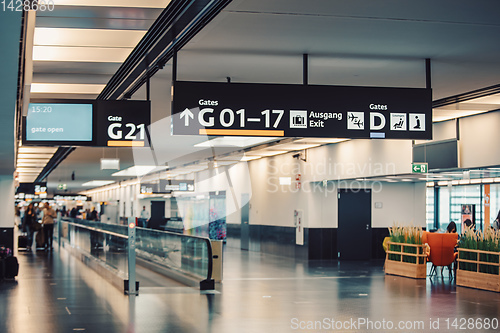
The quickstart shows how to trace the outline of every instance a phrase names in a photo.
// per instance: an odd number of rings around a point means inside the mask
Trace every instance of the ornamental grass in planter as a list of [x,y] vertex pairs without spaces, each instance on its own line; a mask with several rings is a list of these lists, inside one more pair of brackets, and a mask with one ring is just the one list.
[[422,242],[422,238],[423,232],[421,227],[407,226],[398,226],[396,225],[391,228],[389,228],[390,238],[388,245],[385,267],[386,274],[391,274],[405,276],[415,278],[426,278],[426,256]]
[[467,228],[460,239],[458,246],[459,255],[458,258],[457,285],[500,292],[500,277],[499,273],[500,245],[500,232],[492,229],[488,229],[483,232],[479,231],[475,231]]

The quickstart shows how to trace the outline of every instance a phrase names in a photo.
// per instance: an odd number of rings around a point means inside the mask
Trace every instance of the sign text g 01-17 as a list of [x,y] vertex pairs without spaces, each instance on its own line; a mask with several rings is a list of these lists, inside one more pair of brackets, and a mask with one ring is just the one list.
[[432,94],[431,89],[333,86],[264,84],[192,82],[179,81],[174,84],[173,105],[173,135],[256,136],[297,137],[418,139],[432,139]]

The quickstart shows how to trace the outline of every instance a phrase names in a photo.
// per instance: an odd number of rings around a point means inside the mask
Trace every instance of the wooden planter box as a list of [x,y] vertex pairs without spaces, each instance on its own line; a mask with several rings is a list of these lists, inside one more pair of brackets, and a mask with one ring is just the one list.
[[[498,257],[500,254],[499,252],[492,252],[479,250],[465,249],[459,248],[457,276],[456,284],[460,286],[473,288],[492,291],[496,292],[500,292],[500,276],[498,272],[500,271],[500,264],[493,262],[487,262],[484,257],[487,255]],[[460,253],[472,253],[476,255],[476,259],[462,259]],[[489,273],[481,272],[481,269],[489,269],[493,268],[497,271],[494,273]],[[464,269],[466,264],[472,265],[475,270],[473,271]]]
[[[386,274],[403,276],[418,279],[426,279],[426,255],[424,249],[424,245],[420,244],[416,244],[398,243],[388,242],[388,249],[386,253],[385,268],[385,272]],[[415,248],[414,253],[410,253],[404,252],[404,249],[409,247]],[[404,260],[411,257],[415,259],[416,263],[406,262]],[[391,245],[400,247],[400,251],[391,250]],[[390,255],[395,255],[396,259],[389,259]]]

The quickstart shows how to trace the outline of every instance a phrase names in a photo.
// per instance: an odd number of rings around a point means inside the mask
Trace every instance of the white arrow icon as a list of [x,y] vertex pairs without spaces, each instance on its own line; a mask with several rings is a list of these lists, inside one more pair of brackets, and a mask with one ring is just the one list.
[[419,170],[419,166],[415,165],[413,168],[413,169],[416,173],[417,170]]
[[189,126],[189,118],[194,119],[194,114],[187,108],[181,113],[180,118],[180,119],[185,118],[185,126]]

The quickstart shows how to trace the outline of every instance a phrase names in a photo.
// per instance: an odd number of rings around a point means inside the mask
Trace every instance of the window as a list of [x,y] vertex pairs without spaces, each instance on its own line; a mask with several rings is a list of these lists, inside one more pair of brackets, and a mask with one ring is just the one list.
[[434,196],[435,188],[433,187],[427,187],[426,198],[426,219],[427,231],[435,229],[434,224],[434,217],[435,211],[434,206],[435,194]]
[[446,228],[450,221],[450,189],[447,187],[440,187],[438,191],[439,191],[439,197],[438,195],[439,203],[438,201],[439,209],[439,214],[438,218],[439,228],[441,230],[446,230]]

